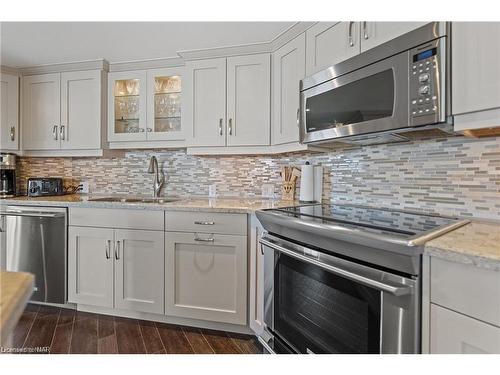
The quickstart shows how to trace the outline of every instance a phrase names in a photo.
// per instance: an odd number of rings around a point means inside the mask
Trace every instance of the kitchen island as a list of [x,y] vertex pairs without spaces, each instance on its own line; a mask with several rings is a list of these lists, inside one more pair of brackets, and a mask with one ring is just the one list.
[[34,282],[34,275],[23,272],[10,272],[0,271],[0,345],[3,347],[9,347],[9,342],[10,336],[18,321],[32,293]]

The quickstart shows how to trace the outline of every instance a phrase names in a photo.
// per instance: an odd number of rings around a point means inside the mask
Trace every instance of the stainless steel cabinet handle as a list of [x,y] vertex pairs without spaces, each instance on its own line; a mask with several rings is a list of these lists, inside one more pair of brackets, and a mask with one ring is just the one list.
[[369,39],[369,36],[367,30],[367,23],[365,20],[363,23],[363,35],[365,40]]
[[223,120],[221,117],[219,120],[219,135],[222,136],[223,134]]
[[216,224],[212,221],[194,221],[194,224],[199,225],[213,225]]
[[15,128],[16,127],[12,126],[10,128],[10,140],[13,141],[15,140]]
[[354,22],[352,21],[349,22],[348,33],[348,42],[350,47],[353,47],[354,45],[354,41],[352,33],[352,29]]
[[232,125],[232,120],[230,117],[229,122],[229,134],[231,137],[233,128]]
[[306,263],[314,265],[332,273],[378,290],[392,294],[396,296],[401,296],[412,293],[412,289],[410,286],[396,285],[392,285],[357,274],[333,265],[327,264],[307,256],[302,253],[289,249],[283,247],[261,238],[259,241],[261,245],[265,246]]
[[61,140],[65,140],[65,127],[66,126],[62,125],[60,127],[60,138]]
[[107,240],[107,245],[105,247],[105,253],[106,259],[110,259],[110,255],[111,243],[112,241],[111,240]]
[[145,132],[145,129],[144,128],[140,128],[139,131],[139,132],[143,133],[141,132]]
[[198,242],[214,242],[215,240],[215,238],[213,236],[208,238],[201,238],[197,236],[199,235],[195,234],[195,236],[194,240]]
[[297,121],[297,127],[301,128],[300,127],[300,108],[298,108],[297,111],[297,118],[296,123]]
[[53,135],[53,139],[56,140],[58,139],[58,135],[57,130],[58,126],[56,125],[53,126],[53,132],[52,130]]
[[147,130],[147,132],[152,132],[152,128],[148,127]]
[[120,259],[120,241],[118,241],[120,240],[116,241],[115,252],[115,259],[118,260]]

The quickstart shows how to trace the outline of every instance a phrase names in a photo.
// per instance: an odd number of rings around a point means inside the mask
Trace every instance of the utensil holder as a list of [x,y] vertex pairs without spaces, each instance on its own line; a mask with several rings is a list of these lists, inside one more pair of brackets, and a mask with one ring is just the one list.
[[283,181],[282,188],[282,199],[285,200],[289,200],[293,201],[295,196],[295,181]]

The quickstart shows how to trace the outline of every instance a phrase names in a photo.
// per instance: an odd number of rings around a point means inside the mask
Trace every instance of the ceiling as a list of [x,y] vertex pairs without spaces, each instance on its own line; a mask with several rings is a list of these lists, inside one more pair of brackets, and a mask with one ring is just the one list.
[[105,58],[111,63],[173,57],[177,57],[177,51],[257,43],[270,41],[292,26],[294,22],[2,22],[0,26],[1,48],[1,65],[18,68],[47,64],[73,62]]

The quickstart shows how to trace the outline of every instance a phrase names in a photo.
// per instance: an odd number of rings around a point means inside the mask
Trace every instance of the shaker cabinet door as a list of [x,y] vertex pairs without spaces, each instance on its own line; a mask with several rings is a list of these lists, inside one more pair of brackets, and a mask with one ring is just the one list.
[[68,302],[105,307],[113,307],[113,230],[100,228],[78,227],[70,226],[68,239],[69,243],[68,250]]
[[101,83],[101,71],[97,70],[92,71],[69,72],[61,73],[61,123],[59,131],[61,145],[61,149],[97,149],[101,148],[101,106],[102,102]]
[[22,119],[23,129],[23,137],[22,142],[24,150],[52,150],[60,148],[60,138],[59,134],[60,130],[60,73],[48,74],[23,77],[23,115]]
[[258,54],[245,56],[231,57],[227,59],[227,146],[270,146],[270,93],[271,89],[270,54]]
[[146,71],[127,71],[125,72],[115,72],[109,73],[108,78],[108,141],[146,141],[147,91],[147,75]]
[[18,106],[19,100],[19,77],[7,74],[1,74],[1,86],[0,99],[1,103],[0,114],[0,150],[17,150],[19,146]]
[[164,231],[132,230],[121,230],[115,229],[115,249],[114,253],[115,265],[115,308],[144,312],[163,314],[164,298]]
[[246,236],[166,232],[165,236],[165,299],[165,314],[179,317],[245,325],[247,320],[247,247]]
[[361,22],[361,31],[360,35],[361,43],[361,52],[368,50],[420,27],[426,24],[428,22],[365,22]]
[[308,76],[356,55],[360,53],[359,32],[360,22],[319,22],[306,31],[306,75]]
[[[453,39],[451,60],[452,68],[452,114],[456,115],[471,112],[500,108],[500,22],[452,22]],[[491,118],[488,126],[498,125],[498,118]]]
[[483,322],[447,309],[431,303],[430,320],[430,354],[500,354],[500,328]]
[[281,144],[295,142],[299,142],[299,132],[298,121],[300,98],[300,80],[304,78],[305,74],[305,47],[306,49],[305,35],[302,34],[273,53],[273,119],[272,123],[273,137],[273,144]]
[[185,104],[186,112],[184,117],[185,123],[190,132],[189,143],[190,146],[226,146],[226,58],[218,58],[216,59],[190,61],[186,63],[185,96]]

